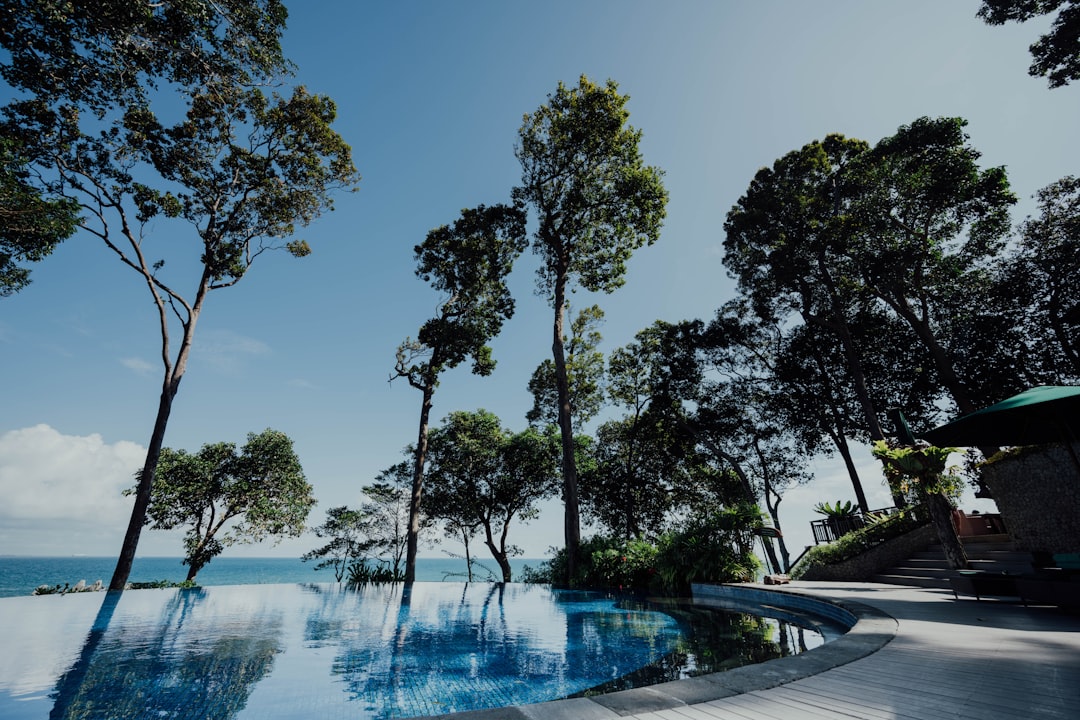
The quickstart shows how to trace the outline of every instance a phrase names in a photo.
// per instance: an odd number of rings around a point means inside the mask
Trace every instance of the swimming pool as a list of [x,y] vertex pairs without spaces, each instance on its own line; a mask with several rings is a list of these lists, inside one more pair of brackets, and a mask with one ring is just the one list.
[[758,662],[808,649],[824,642],[823,634],[778,621],[737,613],[715,614],[675,604],[658,604],[625,596],[516,584],[415,583],[411,588],[385,584],[352,591],[333,584],[238,586],[0,599],[0,716],[6,720],[53,718],[351,718],[399,718],[522,704],[609,691]]

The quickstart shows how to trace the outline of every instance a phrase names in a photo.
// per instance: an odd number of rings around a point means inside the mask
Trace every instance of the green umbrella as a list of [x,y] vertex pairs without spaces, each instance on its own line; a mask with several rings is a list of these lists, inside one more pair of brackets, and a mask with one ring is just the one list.
[[1076,442],[1080,433],[1080,387],[1064,386],[1039,386],[925,432],[920,436],[934,445],[967,447],[978,446],[1016,446],[1063,442],[1068,443]]

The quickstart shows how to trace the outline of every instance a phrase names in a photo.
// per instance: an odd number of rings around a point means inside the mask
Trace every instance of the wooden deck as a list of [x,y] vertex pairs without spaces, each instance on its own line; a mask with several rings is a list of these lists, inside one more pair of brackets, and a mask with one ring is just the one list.
[[1049,718],[1080,719],[1080,616],[1045,607],[1025,608],[1018,603],[968,599],[955,600],[949,591],[857,583],[796,583],[793,590],[826,598],[861,602],[887,613],[898,621],[895,639],[871,655],[812,676],[777,687],[706,702],[629,715],[611,714],[638,720],[818,720],[829,718],[865,718],[871,720],[940,720],[947,718],[1006,720]]

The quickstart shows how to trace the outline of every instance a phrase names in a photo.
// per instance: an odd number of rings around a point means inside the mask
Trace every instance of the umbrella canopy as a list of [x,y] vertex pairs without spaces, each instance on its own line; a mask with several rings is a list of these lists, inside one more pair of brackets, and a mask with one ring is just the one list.
[[1080,387],[1066,386],[1039,386],[935,428],[922,434],[922,438],[937,446],[1012,446],[1077,441],[1080,430]]

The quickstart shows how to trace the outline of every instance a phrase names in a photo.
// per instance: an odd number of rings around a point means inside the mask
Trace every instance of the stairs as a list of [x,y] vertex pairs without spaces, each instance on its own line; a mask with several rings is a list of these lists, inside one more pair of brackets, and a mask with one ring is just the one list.
[[[873,582],[931,588],[950,589],[949,577],[955,573],[949,567],[940,544],[934,542],[923,551],[917,552],[898,566],[883,571],[873,577]],[[1031,553],[1017,551],[1007,535],[982,535],[962,539],[971,569],[991,572],[1015,574],[1032,572]]]

